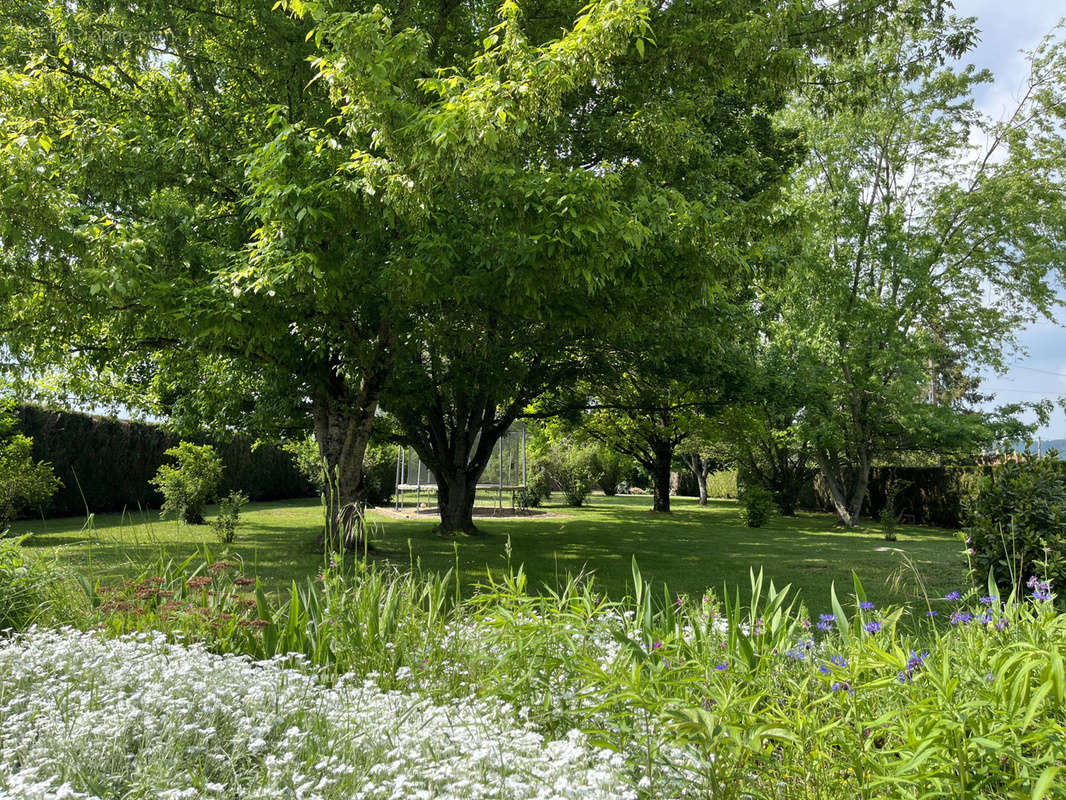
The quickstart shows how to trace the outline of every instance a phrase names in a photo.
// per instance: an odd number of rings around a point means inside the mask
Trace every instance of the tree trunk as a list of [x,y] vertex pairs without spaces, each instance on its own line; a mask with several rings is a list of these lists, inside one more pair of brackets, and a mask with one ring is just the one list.
[[848,528],[853,528],[859,520],[870,477],[870,462],[866,459],[860,459],[858,465],[834,469],[834,463],[838,459],[832,459],[825,453],[819,451],[816,455],[821,473],[827,485],[835,509],[842,523]]
[[655,449],[652,473],[653,485],[653,511],[666,513],[670,512],[670,478],[673,447],[666,445],[661,445]]
[[699,499],[698,506],[706,506],[708,501],[708,494],[707,483],[710,471],[710,460],[703,457],[696,453],[690,453],[683,458],[686,464],[694,475],[697,483]]
[[334,398],[321,396],[313,401],[313,415],[316,440],[326,473],[324,484],[325,520],[324,541],[330,549],[364,550],[366,545],[363,518],[365,507],[365,491],[362,468],[377,405],[375,400],[370,409],[364,409],[358,414],[352,412]]
[[365,365],[357,390],[351,383],[345,369],[337,362],[320,364],[319,382],[312,392],[312,414],[315,437],[326,474],[324,484],[325,518],[323,540],[326,547],[337,550],[365,551],[366,545],[364,521],[365,495],[363,464],[377,412],[381,391],[393,368],[394,356],[392,349],[394,338],[388,319],[384,317],[380,322],[371,358]]
[[472,516],[476,498],[476,486],[480,472],[476,475],[464,473],[446,475],[437,474],[440,523],[439,532],[447,535],[461,533],[478,533]]
[[473,401],[466,400],[455,414],[445,413],[446,404],[441,400],[422,412],[423,416],[402,420],[409,440],[423,462],[433,473],[437,480],[440,521],[438,532],[443,535],[478,532],[472,517],[477,485],[500,440],[510,425],[518,408],[509,409],[503,416],[497,418],[497,406],[491,397],[478,397]]

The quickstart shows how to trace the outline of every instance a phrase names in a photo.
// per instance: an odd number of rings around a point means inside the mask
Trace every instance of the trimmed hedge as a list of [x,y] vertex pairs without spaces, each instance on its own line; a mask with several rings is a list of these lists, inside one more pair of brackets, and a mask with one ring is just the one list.
[[[53,516],[69,516],[144,508],[158,509],[163,497],[148,483],[165,459],[163,452],[181,440],[156,425],[65,411],[51,411],[32,406],[22,406],[17,409],[18,429],[33,440],[34,458],[50,462],[64,484],[47,507],[35,511]],[[212,437],[205,433],[185,440],[214,445],[225,467],[220,494],[239,489],[253,500],[271,500],[315,496],[314,488],[297,470],[290,456],[277,447],[264,444],[252,451],[252,440],[243,436]]]
[[[901,487],[896,498],[896,510],[904,524],[929,525],[957,529],[966,524],[966,506],[975,496],[979,479],[994,468],[990,465],[977,466],[925,467],[875,467],[872,471],[867,495],[863,507],[862,515],[876,520],[885,506],[889,485],[894,481]],[[801,497],[801,506],[807,510],[834,512],[830,496],[819,475],[815,477],[813,484]],[[1060,470],[1066,483],[1066,462],[1061,462]]]

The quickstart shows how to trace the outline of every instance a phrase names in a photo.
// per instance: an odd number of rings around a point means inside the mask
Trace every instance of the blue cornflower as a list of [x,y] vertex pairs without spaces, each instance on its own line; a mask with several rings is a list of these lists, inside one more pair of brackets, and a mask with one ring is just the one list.
[[1004,631],[1009,626],[1009,622],[1006,617],[1001,617],[999,621],[995,625],[996,630],[1000,632]]
[[864,630],[869,634],[875,634],[881,630],[881,623],[878,621],[872,621],[864,624]]
[[983,625],[987,625],[991,623],[994,619],[994,615],[989,611],[986,611],[980,615],[979,620]]
[[913,674],[924,666],[924,661],[929,655],[928,651],[919,652],[911,651],[906,663],[905,670],[898,673],[897,680],[902,683],[911,683],[913,678]]
[[927,617],[934,617],[938,615],[938,611],[934,610],[930,610],[926,613]]
[[999,598],[990,595],[979,598],[980,603],[986,606],[991,606]]
[[827,632],[831,630],[836,619],[835,614],[820,614],[817,626],[822,631]]
[[805,655],[804,651],[798,648],[790,648],[785,650],[785,656],[789,658],[801,661],[805,659]]
[[957,611],[952,613],[950,621],[952,625],[964,624],[968,624],[973,618],[972,614],[965,612],[959,612]]
[[952,591],[945,595],[943,599],[951,601],[960,599],[960,593],[957,591]]
[[846,681],[842,682],[833,682],[831,685],[831,689],[833,692],[842,691],[840,690],[846,691],[850,694],[853,694],[853,690],[851,689],[850,684]]
[[1036,576],[1032,576],[1026,585],[1033,590],[1032,597],[1038,601],[1048,601],[1052,599],[1051,588],[1051,583],[1041,580]]
[[859,604],[859,608],[866,610],[872,610],[875,608],[875,604],[870,601],[861,601]]
[[[829,663],[837,667],[842,669],[847,667],[847,660],[841,655],[832,655],[829,659]],[[821,674],[825,675],[829,675],[832,671],[827,664],[822,664],[820,667]]]
[[718,671],[723,672],[727,670],[729,665],[729,661],[723,663],[715,665],[715,669]]

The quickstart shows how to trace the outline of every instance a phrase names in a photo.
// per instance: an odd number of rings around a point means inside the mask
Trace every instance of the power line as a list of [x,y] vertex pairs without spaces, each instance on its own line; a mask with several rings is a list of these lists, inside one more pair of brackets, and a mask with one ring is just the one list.
[[1013,365],[1010,369],[1021,369],[1044,374],[1066,378],[1066,373],[1019,365]]
[[1024,389],[999,388],[993,387],[982,387],[990,393],[1008,392],[1036,394],[1058,397],[1062,395],[1057,395],[1052,391],[1046,390]]

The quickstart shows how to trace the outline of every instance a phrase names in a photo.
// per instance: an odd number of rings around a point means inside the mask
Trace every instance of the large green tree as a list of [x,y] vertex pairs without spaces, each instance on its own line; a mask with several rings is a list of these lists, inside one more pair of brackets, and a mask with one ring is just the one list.
[[582,386],[590,405],[574,421],[584,434],[615,451],[630,456],[648,472],[652,479],[654,512],[670,512],[671,473],[678,450],[706,435],[708,419],[745,396],[749,375],[752,326],[748,308],[739,298],[729,303],[724,298],[693,311],[671,337],[659,331],[648,331],[642,341],[634,340],[635,347],[614,352],[608,362],[614,366]]
[[[550,282],[596,283],[614,265],[607,259],[566,269],[571,244],[585,235],[640,246],[641,221],[611,197],[619,178],[606,170],[544,168],[526,159],[544,132],[568,122],[562,94],[603,79],[612,61],[635,49],[647,27],[647,10],[639,3],[539,4],[526,25],[517,6],[495,9],[458,3],[403,3],[391,17],[381,6],[317,3],[276,10],[270,2],[118,4],[104,1],[70,4],[26,1],[0,16],[3,36],[4,181],[2,224],[5,340],[25,373],[66,362],[69,391],[92,393],[109,384],[133,403],[163,401],[162,409],[192,418],[208,412],[225,422],[312,425],[321,454],[332,474],[330,505],[336,509],[362,498],[361,465],[383,386],[394,368],[397,350],[433,298],[460,296],[490,265],[449,258],[449,247],[470,231],[469,221],[502,219],[495,243],[552,253],[563,268],[546,277],[511,261],[492,277],[537,295]],[[449,226],[457,210],[468,225]]]
[[[783,326],[813,354],[813,383],[799,425],[844,524],[853,526],[860,515],[873,462],[894,450],[971,448],[990,435],[989,419],[967,408],[963,391],[948,402],[934,389],[937,367],[962,357],[969,365],[1001,366],[1022,323],[1056,308],[1055,283],[1066,262],[1066,207],[1058,133],[1042,122],[1038,99],[1063,77],[1038,64],[1027,95],[1013,115],[1001,123],[987,120],[973,108],[973,90],[991,77],[971,67],[958,69],[950,64],[975,41],[974,21],[944,17],[911,31],[890,17],[852,58],[839,60],[831,69],[837,80],[830,91],[809,95],[791,120],[807,129],[811,155],[797,182],[794,206],[805,208],[810,225],[805,256],[798,258],[780,289]],[[1046,139],[1044,150],[1034,150],[1035,130]]]
[[[565,331],[589,328],[574,304],[594,304],[611,314],[608,289],[648,280],[640,266],[651,249],[689,235],[715,249],[718,264],[740,264],[731,252],[780,171],[779,144],[768,115],[826,41],[855,36],[865,19],[897,3],[860,0],[842,3],[710,0],[654,5],[637,0],[506,2],[502,5],[402,0],[392,8],[364,2],[241,0],[121,3],[110,0],[19,0],[0,8],[0,176],[6,188],[0,203],[0,297],[4,344],[15,357],[18,375],[66,394],[114,398],[182,418],[286,432],[310,425],[334,479],[327,490],[333,509],[362,502],[362,460],[381,399],[399,360],[420,365],[425,352],[477,357],[463,342],[503,330],[506,343],[518,326],[512,308],[524,294],[537,320]],[[494,407],[490,427],[504,421],[518,394],[494,386],[470,396]],[[506,295],[501,318],[463,316],[462,297],[474,308]],[[339,513],[329,531],[339,537]]]

